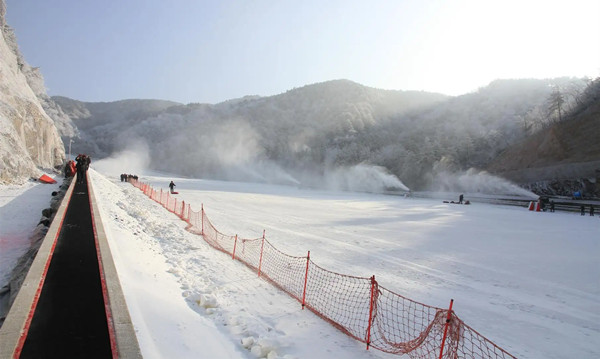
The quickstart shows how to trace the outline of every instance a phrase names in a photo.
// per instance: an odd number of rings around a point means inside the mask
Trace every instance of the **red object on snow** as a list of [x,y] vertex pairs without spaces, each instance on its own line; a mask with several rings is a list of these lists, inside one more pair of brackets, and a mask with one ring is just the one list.
[[44,174],[39,179],[39,181],[44,183],[53,184],[57,181],[48,176]]

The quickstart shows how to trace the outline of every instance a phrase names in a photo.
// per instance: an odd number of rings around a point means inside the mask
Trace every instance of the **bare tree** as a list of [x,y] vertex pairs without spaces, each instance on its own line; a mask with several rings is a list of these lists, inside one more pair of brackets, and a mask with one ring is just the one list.
[[565,102],[564,97],[557,85],[550,95],[547,101],[548,105],[548,114],[551,118],[556,112],[558,115],[558,122],[562,122],[562,107]]

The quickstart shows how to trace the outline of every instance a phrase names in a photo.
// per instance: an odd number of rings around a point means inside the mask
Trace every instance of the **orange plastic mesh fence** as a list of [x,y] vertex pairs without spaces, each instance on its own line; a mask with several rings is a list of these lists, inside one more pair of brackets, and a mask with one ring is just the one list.
[[[500,358],[507,359],[515,357],[486,338],[469,326],[464,323],[460,318],[453,314],[453,319],[451,322],[449,338],[451,336],[451,348],[452,346],[451,358]],[[446,341],[448,344],[449,340]]]
[[226,235],[218,231],[206,217],[204,217],[204,238],[207,243],[213,247],[228,254],[232,253],[235,237],[235,236]]
[[304,280],[306,269],[306,257],[301,257],[291,256],[284,253],[275,248],[272,244],[265,239],[263,248],[262,261],[260,264],[260,275],[266,277],[283,290],[293,297],[300,301],[302,300],[304,284]]
[[371,279],[344,275],[327,270],[317,265],[311,260],[309,264],[305,303],[307,307],[355,339],[366,342],[369,315],[371,292]]
[[260,253],[262,245],[262,238],[252,239],[239,239],[238,237],[238,242],[235,255],[235,258],[245,264],[250,268],[257,271],[260,263]]
[[187,221],[190,225],[187,229],[191,232],[197,234],[202,235],[201,218],[201,212],[196,212],[190,209],[189,210]]
[[442,357],[446,359],[467,358],[496,358],[505,359],[516,358],[468,326],[452,312],[447,324],[448,310],[419,303],[379,286],[374,278],[356,277],[333,272],[322,268],[306,257],[291,256],[280,251],[265,238],[244,239],[219,232],[206,215],[205,211],[196,212],[183,202],[179,202],[167,192],[155,191],[149,186],[137,181],[130,182],[168,210],[176,214],[189,224],[187,229],[193,233],[200,234],[209,245],[232,256],[299,301],[315,313],[348,335],[374,348],[393,354],[405,354],[414,359],[439,358],[446,325],[448,326]]
[[408,354],[412,358],[431,358],[439,355],[447,313],[447,310],[425,305],[407,298],[377,285],[374,303],[371,336],[371,345],[384,351],[397,354]]

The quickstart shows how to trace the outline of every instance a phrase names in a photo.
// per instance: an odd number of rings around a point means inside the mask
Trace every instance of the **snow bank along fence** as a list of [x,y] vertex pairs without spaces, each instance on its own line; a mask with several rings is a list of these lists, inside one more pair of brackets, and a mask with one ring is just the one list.
[[348,335],[366,344],[367,350],[371,347],[393,354],[406,354],[412,358],[516,358],[463,322],[452,310],[452,300],[448,309],[437,308],[417,302],[380,286],[374,277],[358,277],[332,272],[317,265],[310,259],[310,251],[303,257],[291,256],[279,250],[265,238],[264,232],[262,238],[246,239],[219,232],[207,217],[203,207],[200,212],[193,211],[190,205],[171,196],[168,192],[158,191],[143,182],[132,181],[133,185],[139,188],[148,196],[189,224],[188,231],[202,236],[209,245],[229,255],[254,270],[262,277],[300,302],[303,308],[307,308]]

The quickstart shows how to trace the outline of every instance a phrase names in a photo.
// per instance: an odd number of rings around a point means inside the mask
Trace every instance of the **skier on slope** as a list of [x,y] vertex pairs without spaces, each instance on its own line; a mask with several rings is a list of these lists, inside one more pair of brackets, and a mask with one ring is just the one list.
[[174,187],[176,186],[172,180],[169,185],[170,191],[172,193],[174,193]]

